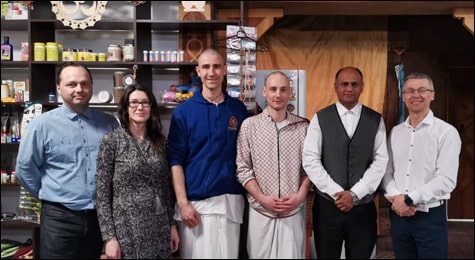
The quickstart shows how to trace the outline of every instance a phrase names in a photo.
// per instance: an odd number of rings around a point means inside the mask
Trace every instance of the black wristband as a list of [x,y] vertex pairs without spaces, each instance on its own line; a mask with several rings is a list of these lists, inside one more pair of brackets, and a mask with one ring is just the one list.
[[406,205],[410,207],[410,206],[414,206],[413,200],[406,194],[404,196],[404,201]]

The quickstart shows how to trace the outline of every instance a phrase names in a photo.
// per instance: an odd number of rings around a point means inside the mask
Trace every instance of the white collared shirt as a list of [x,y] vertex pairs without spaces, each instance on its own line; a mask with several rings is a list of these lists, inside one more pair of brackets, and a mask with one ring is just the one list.
[[[332,179],[322,164],[322,134],[316,113],[310,123],[304,145],[302,162],[305,170],[312,183],[321,191],[336,199],[334,193],[345,190]],[[360,199],[367,195],[376,191],[383,177],[387,166],[388,156],[386,142],[386,130],[384,122],[381,116],[381,118],[377,133],[375,137],[373,161],[370,166],[365,172],[363,176],[351,189]],[[360,119],[362,106],[359,102],[355,107],[351,109],[353,119],[348,121],[346,116],[347,110],[340,102],[336,102],[338,113],[345,128],[351,139]],[[348,123],[352,124],[352,129],[348,129]]]
[[445,200],[450,198],[450,194],[456,186],[459,161],[459,157],[461,149],[461,139],[455,127],[434,116],[432,110],[417,127],[413,128],[409,123],[409,117],[403,122],[392,129],[388,144],[390,159],[385,176],[382,183],[382,187],[386,191],[385,195],[390,196],[401,194],[408,194],[416,205],[421,205],[420,210],[425,211],[422,204],[428,204],[440,200]]
[[341,119],[345,129],[350,139],[352,138],[357,124],[360,118],[362,109],[362,105],[360,104],[359,103],[350,110],[346,109],[341,103],[337,102],[336,105],[338,113]]

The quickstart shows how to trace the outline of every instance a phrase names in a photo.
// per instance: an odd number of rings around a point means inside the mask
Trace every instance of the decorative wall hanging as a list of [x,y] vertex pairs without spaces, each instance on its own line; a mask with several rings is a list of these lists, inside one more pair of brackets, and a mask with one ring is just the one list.
[[204,8],[206,4],[206,1],[181,1],[181,2],[184,7],[184,11],[187,12],[204,12],[205,10]]
[[128,1],[129,3],[135,7],[137,7],[137,6],[145,3],[147,1]]
[[[85,29],[86,27],[93,26],[96,22],[100,21],[103,14],[108,1],[50,1],[52,6],[52,12],[56,14],[56,19],[62,22],[65,26],[69,26],[73,29]],[[70,3],[74,3],[73,5],[64,3]]]
[[181,1],[181,5],[179,5],[179,19],[182,20],[210,20],[211,18],[211,7],[209,2],[205,1]]
[[198,58],[200,54],[204,51],[204,46],[206,43],[206,35],[202,35],[198,33],[192,33],[182,36],[182,40],[185,44],[185,54],[184,61],[189,62],[198,62]]
[[[197,62],[199,55],[204,51],[211,41],[210,38],[210,33],[205,31],[195,30],[188,33],[180,34],[180,43],[179,48],[184,50],[184,62]],[[178,8],[179,14],[179,19],[183,21],[189,21],[210,20],[211,16],[211,7],[209,2],[205,1],[182,1]]]
[[231,96],[236,97],[243,101],[249,111],[254,111],[256,107],[255,97],[256,93],[255,83],[256,69],[256,59],[257,31],[256,27],[250,27],[227,25],[226,31],[227,63],[227,80],[228,92]]

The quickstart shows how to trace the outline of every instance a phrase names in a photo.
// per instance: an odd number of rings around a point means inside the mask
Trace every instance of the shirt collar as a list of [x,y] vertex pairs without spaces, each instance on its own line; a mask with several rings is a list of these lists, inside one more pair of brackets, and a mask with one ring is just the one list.
[[[260,113],[264,113],[271,122],[273,122],[273,120],[269,113],[268,114],[267,107]],[[290,112],[286,111],[286,118],[280,123],[286,122],[286,124],[287,124],[291,123],[289,121],[289,113]]]
[[358,115],[361,114],[362,106],[360,103],[358,103],[350,110],[349,110],[345,107],[338,101],[336,103],[336,107],[339,115],[340,117],[344,115],[349,111],[351,111],[354,115]]
[[73,120],[81,115],[87,118],[90,118],[91,116],[91,111],[88,107],[85,112],[81,114],[79,114],[71,110],[70,108],[63,104],[60,108],[64,112],[65,116],[71,120]]
[[[417,127],[417,128],[422,125],[432,125],[434,122],[434,115],[432,110],[429,110],[429,111],[422,121],[421,122]],[[413,128],[412,127],[409,122],[410,120],[410,116],[408,116],[404,122],[404,126]]]

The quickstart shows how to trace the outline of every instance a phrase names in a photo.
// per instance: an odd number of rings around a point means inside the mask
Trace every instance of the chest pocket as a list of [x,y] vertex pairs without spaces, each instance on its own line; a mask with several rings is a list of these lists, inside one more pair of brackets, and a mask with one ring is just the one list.
[[46,154],[46,158],[49,158],[51,161],[69,163],[73,163],[77,162],[77,147],[73,144],[79,142],[79,140],[73,140],[66,138],[61,139],[53,140],[47,143],[47,148],[45,152]]

